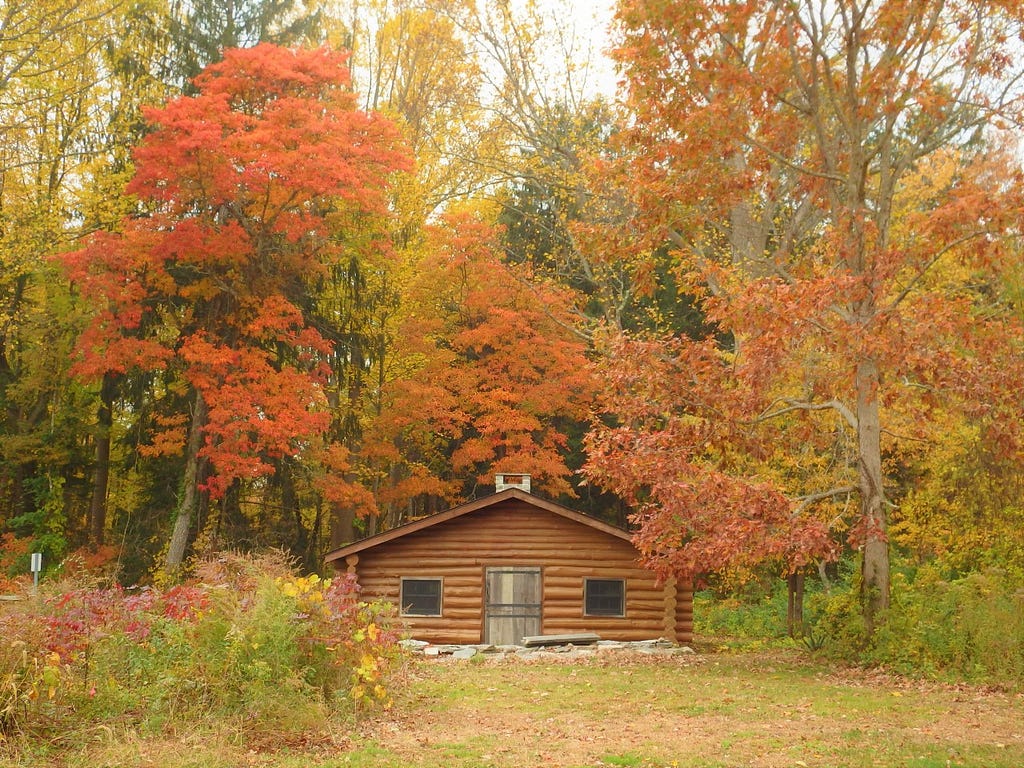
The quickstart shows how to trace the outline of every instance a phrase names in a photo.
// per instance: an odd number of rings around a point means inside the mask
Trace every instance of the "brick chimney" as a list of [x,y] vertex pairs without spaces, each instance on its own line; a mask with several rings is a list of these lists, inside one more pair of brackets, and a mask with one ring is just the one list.
[[500,473],[495,475],[495,492],[500,492],[510,488],[516,488],[527,493],[531,493],[531,476],[528,474],[520,474]]

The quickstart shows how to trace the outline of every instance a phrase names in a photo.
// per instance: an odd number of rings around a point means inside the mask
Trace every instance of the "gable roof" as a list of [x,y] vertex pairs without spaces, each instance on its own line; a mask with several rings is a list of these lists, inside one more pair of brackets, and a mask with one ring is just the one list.
[[326,564],[405,536],[496,505],[509,500],[516,499],[574,522],[585,525],[628,542],[632,543],[631,535],[627,531],[578,512],[553,502],[545,500],[516,488],[510,488],[480,499],[473,500],[442,512],[419,519],[331,551],[324,558]]

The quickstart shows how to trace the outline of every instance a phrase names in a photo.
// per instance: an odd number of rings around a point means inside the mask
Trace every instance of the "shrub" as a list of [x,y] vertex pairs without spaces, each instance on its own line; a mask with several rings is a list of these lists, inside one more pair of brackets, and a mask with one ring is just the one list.
[[894,578],[893,603],[885,625],[881,628],[867,654],[868,660],[891,665],[900,670],[919,671],[931,675],[951,674],[967,679],[1023,683],[1024,676],[1024,595],[1014,592],[1001,573],[994,571],[975,573],[950,581],[943,580],[927,568],[922,568],[912,583],[900,573]]
[[[694,612],[695,632],[706,637],[727,638],[739,641],[745,645],[764,643],[789,643],[788,613],[789,591],[788,580],[775,576],[744,584],[741,591],[706,590],[694,594]],[[797,634],[814,626],[822,601],[822,584],[809,575],[805,580],[804,595],[803,626],[795,628]]]
[[30,559],[31,540],[26,538],[17,538],[12,532],[0,533],[0,594],[14,594],[22,591],[26,584],[30,583],[30,579],[23,575],[27,572]]
[[[840,564],[840,580],[826,593],[817,581],[808,580],[803,615],[808,629],[800,646],[848,662],[886,667],[904,674],[1022,686],[1024,682],[1024,592],[1019,581],[997,569],[955,576],[938,562],[914,567],[896,558],[893,563],[890,608],[870,638],[863,623],[859,586],[859,572],[853,560]],[[786,636],[787,586],[783,579],[748,584],[742,594],[717,594],[710,591],[695,594],[695,631],[702,636],[737,641],[746,646],[778,642]]]
[[46,625],[39,615],[20,605],[7,607],[0,615],[0,738],[16,731],[25,721],[44,722],[51,720],[60,710],[63,691],[62,682],[67,673],[59,655],[45,650]]
[[825,603],[818,626],[828,636],[830,653],[845,659],[888,667],[902,673],[1018,685],[1024,684],[1024,591],[1001,571],[993,570],[946,580],[936,565],[925,565],[915,569],[893,570],[890,609],[873,637],[867,637],[860,616],[860,603],[855,584],[844,590],[836,592]]
[[743,641],[747,643],[781,639],[787,635],[786,617],[787,597],[785,582],[780,582],[782,587],[740,597],[736,595],[717,595],[709,591],[694,594],[694,611],[695,633],[704,637],[727,638]]
[[222,555],[197,566],[198,580],[166,589],[64,588],[41,601],[28,601],[0,618],[0,724],[8,734],[16,730],[35,732],[107,722],[115,718],[127,724],[159,729],[185,719],[192,728],[206,715],[232,719],[240,726],[294,730],[321,719],[331,708],[387,705],[389,676],[400,656],[389,608],[361,602],[351,576],[330,580],[295,575],[279,554],[262,557]]

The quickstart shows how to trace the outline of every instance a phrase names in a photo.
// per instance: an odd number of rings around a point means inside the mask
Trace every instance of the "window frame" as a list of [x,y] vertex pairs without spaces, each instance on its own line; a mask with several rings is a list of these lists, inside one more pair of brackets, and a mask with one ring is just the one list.
[[[401,617],[418,617],[422,618],[439,617],[443,616],[443,609],[444,581],[443,577],[429,576],[404,576],[400,578],[399,591],[399,613]],[[406,608],[405,597],[406,582],[433,582],[437,583],[437,613],[422,613],[408,612]]]
[[[584,577],[583,594],[583,615],[587,617],[606,618],[626,618],[626,590],[627,588],[626,579],[620,578]],[[621,586],[621,591],[619,612],[614,613],[604,610],[593,612],[589,603],[591,595],[591,582],[615,583]],[[607,600],[607,595],[598,596],[593,597],[601,597]]]

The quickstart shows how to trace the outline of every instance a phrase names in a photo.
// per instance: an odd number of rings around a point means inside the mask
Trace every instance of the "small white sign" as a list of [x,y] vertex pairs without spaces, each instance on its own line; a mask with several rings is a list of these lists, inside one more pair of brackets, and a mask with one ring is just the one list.
[[42,569],[42,553],[32,553],[31,556],[30,570],[34,573],[39,573]]

